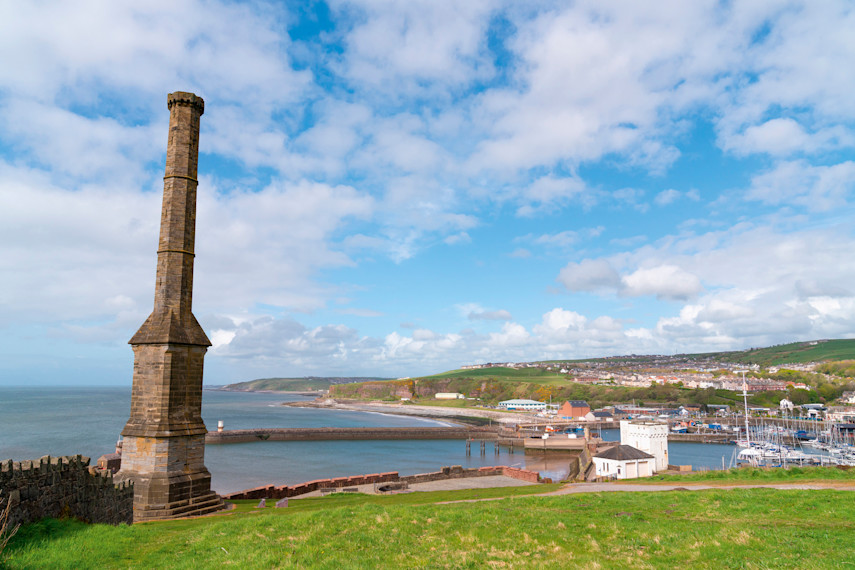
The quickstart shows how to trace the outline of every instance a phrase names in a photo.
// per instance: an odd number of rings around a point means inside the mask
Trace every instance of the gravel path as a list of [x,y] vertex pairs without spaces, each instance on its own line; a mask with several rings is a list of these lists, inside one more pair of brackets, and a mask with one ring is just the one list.
[[689,483],[655,484],[607,483],[578,483],[567,485],[556,491],[542,494],[542,496],[549,496],[581,493],[604,492],[646,492],[684,490],[737,489],[771,488],[776,489],[812,490],[828,489],[855,491],[855,483],[781,483],[759,484],[732,484],[716,485]]

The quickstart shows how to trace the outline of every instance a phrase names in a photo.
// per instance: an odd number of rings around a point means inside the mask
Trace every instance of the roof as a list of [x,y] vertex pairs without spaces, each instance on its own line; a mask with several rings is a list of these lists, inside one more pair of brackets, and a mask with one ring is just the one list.
[[545,405],[545,403],[528,399],[510,399],[512,400],[507,400],[499,402],[499,404],[509,404],[513,405],[528,404],[541,404]]
[[592,411],[594,412],[590,412],[595,416],[593,417],[602,417],[606,418],[613,417],[613,416],[610,412],[604,411]]
[[588,403],[586,401],[576,400],[572,400],[568,403],[573,407],[589,407]]
[[649,459],[655,457],[628,445],[617,445],[619,446],[611,447],[593,456],[598,458],[622,461],[626,460]]

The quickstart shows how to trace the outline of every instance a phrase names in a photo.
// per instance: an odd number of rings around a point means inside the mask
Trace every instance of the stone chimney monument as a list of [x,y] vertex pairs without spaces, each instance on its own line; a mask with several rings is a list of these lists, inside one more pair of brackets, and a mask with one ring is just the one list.
[[170,116],[160,234],[158,249],[154,310],[130,341],[135,356],[130,417],[122,432],[124,439],[120,472],[116,476],[117,481],[130,480],[134,481],[134,521],[181,517],[206,513],[222,509],[223,501],[210,489],[211,477],[204,464],[205,438],[207,431],[201,416],[203,369],[203,358],[211,343],[192,313],[192,302],[198,151],[200,117],[204,111],[204,100],[190,92],[174,92],[167,99]]

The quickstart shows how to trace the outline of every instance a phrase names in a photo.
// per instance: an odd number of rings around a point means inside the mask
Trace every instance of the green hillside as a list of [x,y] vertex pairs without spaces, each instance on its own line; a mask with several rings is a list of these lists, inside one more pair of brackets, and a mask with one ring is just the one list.
[[539,368],[524,368],[518,369],[503,367],[493,367],[489,368],[456,370],[420,378],[420,380],[447,378],[471,378],[480,379],[487,378],[502,381],[522,381],[541,384],[547,384],[564,380],[567,377],[554,371],[550,371]]
[[789,363],[803,363],[810,362],[851,360],[855,359],[855,339],[835,339],[793,343],[764,348],[760,348],[734,352],[710,353],[695,356],[709,358],[716,358],[728,362],[751,364],[758,364],[762,366],[778,365]]
[[[496,366],[487,368],[454,370],[424,377],[384,381],[375,381],[333,386],[330,392],[332,397],[397,401],[407,398],[419,403],[435,403],[432,396],[439,392],[459,392],[486,405],[513,398],[530,398],[542,401],[586,400],[594,407],[615,403],[633,401],[678,404],[731,404],[738,398],[726,390],[692,390],[673,385],[638,388],[602,385],[591,385],[568,382],[568,375],[559,373],[556,365],[552,371],[544,368],[512,368]],[[668,356],[634,355],[575,361],[552,361],[556,364],[563,362],[569,368],[590,368],[593,362],[601,370],[683,369],[709,366],[716,363],[759,364],[763,366],[791,363],[824,361],[841,362],[855,360],[855,338],[793,343],[779,346],[741,351]],[[844,390],[851,389],[848,384],[830,384],[821,377],[808,373],[780,372],[763,376],[815,385],[818,390],[795,395],[782,392],[770,392],[752,396],[752,404],[767,405],[769,398],[798,397],[801,403],[833,401]],[[837,376],[848,378],[840,369],[825,371]],[[454,405],[463,405],[461,400]]]
[[236,391],[276,391],[289,392],[322,391],[328,390],[332,384],[384,380],[383,378],[363,377],[307,377],[303,378],[265,378],[231,384],[224,386],[223,390]]

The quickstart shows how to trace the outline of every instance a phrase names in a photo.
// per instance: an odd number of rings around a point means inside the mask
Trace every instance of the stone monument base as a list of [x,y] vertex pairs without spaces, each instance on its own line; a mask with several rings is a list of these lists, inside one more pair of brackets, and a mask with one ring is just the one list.
[[206,472],[191,474],[182,473],[143,475],[124,472],[118,473],[114,480],[118,482],[126,478],[134,482],[135,489],[133,511],[134,522],[190,517],[213,513],[225,507],[222,498],[210,489],[210,474]]

